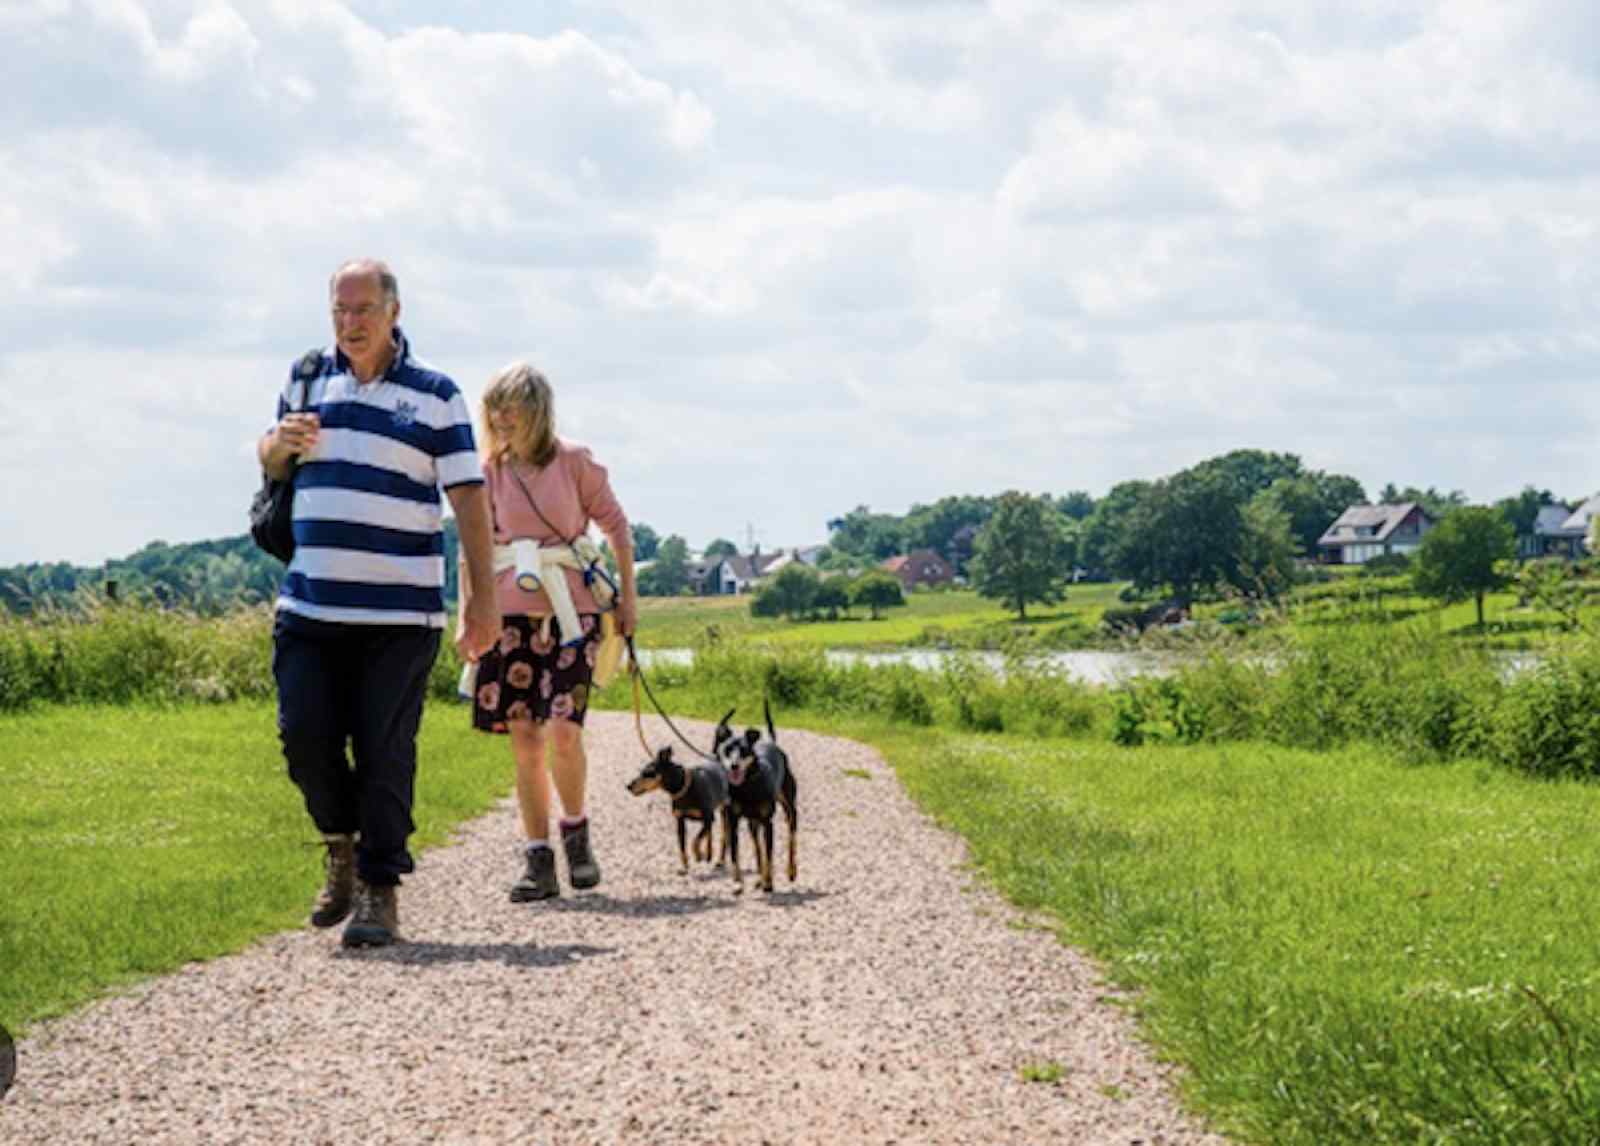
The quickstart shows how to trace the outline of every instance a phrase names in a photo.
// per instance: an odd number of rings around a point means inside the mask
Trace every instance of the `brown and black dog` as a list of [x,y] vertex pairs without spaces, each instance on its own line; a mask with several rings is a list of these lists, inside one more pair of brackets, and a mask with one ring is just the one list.
[[797,783],[786,753],[778,745],[768,702],[764,702],[768,738],[762,739],[760,729],[750,727],[742,734],[736,734],[728,723],[735,711],[731,710],[719,723],[713,737],[713,753],[726,768],[729,782],[729,800],[725,841],[738,891],[744,890],[738,858],[738,823],[741,818],[748,820],[756,855],[759,886],[767,892],[773,891],[774,816],[781,807],[788,825],[789,845],[787,873],[791,882],[796,880]]
[[689,863],[686,841],[687,820],[699,821],[702,826],[694,841],[695,857],[705,863],[711,860],[713,824],[720,812],[724,825],[724,850],[732,829],[728,817],[730,785],[728,773],[720,761],[713,760],[686,768],[674,761],[670,745],[660,749],[627,786],[630,793],[637,796],[659,788],[669,795],[676,823],[682,873],[687,874]]

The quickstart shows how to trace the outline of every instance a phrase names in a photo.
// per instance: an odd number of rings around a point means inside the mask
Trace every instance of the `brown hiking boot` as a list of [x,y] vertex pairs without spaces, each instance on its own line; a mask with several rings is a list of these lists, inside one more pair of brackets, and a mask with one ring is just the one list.
[[328,928],[342,921],[349,913],[353,904],[355,877],[355,838],[348,834],[326,834],[323,840],[328,852],[325,858],[326,882],[316,898],[310,920],[313,927]]
[[373,885],[357,880],[354,898],[354,912],[341,937],[344,947],[386,946],[399,939],[397,887],[393,885]]
[[600,871],[591,851],[589,839],[589,821],[586,817],[582,822],[574,826],[561,825],[562,841],[567,859],[569,879],[574,889],[585,889],[595,887],[600,881]]

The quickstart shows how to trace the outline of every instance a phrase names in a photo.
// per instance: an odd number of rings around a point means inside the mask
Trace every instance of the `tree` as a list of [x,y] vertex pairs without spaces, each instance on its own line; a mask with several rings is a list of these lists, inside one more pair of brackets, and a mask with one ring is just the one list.
[[782,614],[793,620],[809,614],[814,607],[821,579],[817,571],[801,563],[791,563],[781,568],[771,581],[760,589],[752,606],[753,615],[766,616]]
[[1033,497],[1017,491],[1008,491],[999,497],[994,513],[975,541],[975,554],[969,567],[973,583],[981,597],[1000,600],[1018,612],[1019,618],[1025,620],[1028,603],[1053,604],[1064,599],[1073,566],[1075,544],[1067,523],[1048,496]]
[[830,520],[827,524],[829,531],[829,545],[836,550],[861,558],[873,564],[901,552],[901,519],[892,515],[872,513],[867,506],[861,504],[844,517]]
[[1237,500],[1242,503],[1268,488],[1277,481],[1298,476],[1304,472],[1300,458],[1293,454],[1275,453],[1253,449],[1241,449],[1198,463],[1192,467],[1192,472],[1202,475],[1219,477],[1231,486]]
[[1239,498],[1240,485],[1223,470],[1198,466],[1153,484],[1126,517],[1118,547],[1119,570],[1144,591],[1168,584],[1179,603],[1188,604],[1199,590],[1219,584],[1235,584],[1239,581],[1238,558],[1243,541],[1245,499]]
[[638,593],[645,596],[675,596],[680,594],[688,585],[688,550],[686,542],[681,536],[674,534],[662,541],[657,549],[654,561],[639,574],[637,582]]
[[1348,476],[1312,471],[1275,480],[1260,496],[1267,498],[1274,507],[1287,515],[1291,534],[1300,547],[1299,552],[1304,555],[1315,555],[1319,538],[1346,508],[1366,502],[1365,490],[1357,479]]
[[1080,523],[1078,534],[1078,562],[1090,571],[1091,575],[1123,575],[1122,544],[1127,535],[1127,518],[1151,487],[1151,483],[1142,480],[1120,482],[1097,502],[1091,514]]
[[830,620],[836,618],[841,610],[847,613],[852,602],[849,593],[839,577],[820,578],[812,603],[814,609],[827,612]]
[[1420,504],[1426,513],[1437,521],[1443,518],[1454,510],[1466,506],[1466,495],[1460,490],[1454,490],[1446,494],[1431,486],[1424,490],[1411,486],[1398,491],[1392,483],[1388,483],[1382,492],[1380,504],[1395,505],[1414,503]]
[[1091,495],[1085,491],[1078,490],[1069,492],[1057,500],[1056,507],[1064,516],[1075,521],[1083,521],[1094,511],[1095,502]]
[[1525,486],[1519,494],[1496,502],[1495,507],[1506,519],[1512,527],[1516,537],[1524,537],[1533,534],[1540,508],[1555,504],[1555,498],[1549,490],[1538,490],[1531,486]]
[[1483,602],[1485,593],[1505,587],[1510,579],[1504,565],[1514,556],[1515,536],[1510,525],[1498,510],[1488,507],[1463,507],[1450,513],[1424,536],[1413,575],[1414,587],[1423,595],[1451,602],[1473,597],[1476,603],[1478,627],[1484,625]]
[[734,542],[720,537],[715,539],[707,545],[704,551],[705,558],[709,560],[722,556],[735,556],[739,553]]
[[1560,616],[1564,629],[1575,630],[1580,627],[1580,610],[1586,599],[1584,583],[1575,564],[1562,558],[1548,558],[1529,562],[1522,566],[1517,575],[1518,587],[1524,596]]
[[993,512],[994,503],[992,498],[967,496],[954,496],[941,499],[930,506],[913,505],[901,524],[901,553],[921,548],[930,549],[951,561],[958,573],[964,573],[965,562],[970,556],[970,552],[963,552],[957,536],[974,536]]
[[656,558],[660,542],[657,532],[645,523],[631,523],[630,529],[634,550],[634,556],[636,561],[648,561]]
[[891,574],[881,571],[873,571],[865,574],[856,580],[849,591],[853,604],[865,606],[869,609],[871,619],[878,620],[882,609],[905,604],[901,583]]
[[1289,515],[1277,506],[1268,490],[1251,499],[1243,509],[1239,547],[1229,581],[1244,594],[1258,598],[1276,598],[1294,583],[1297,540],[1293,534]]

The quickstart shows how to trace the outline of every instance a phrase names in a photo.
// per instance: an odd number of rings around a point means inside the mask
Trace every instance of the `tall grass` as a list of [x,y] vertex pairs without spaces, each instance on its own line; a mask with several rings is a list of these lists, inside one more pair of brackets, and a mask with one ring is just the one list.
[[[979,731],[1014,730],[1047,737],[1081,735],[1093,731],[1105,708],[1096,689],[1070,679],[1064,672],[1039,659],[1018,655],[1008,659],[1005,673],[990,672],[975,658],[955,654],[939,672],[920,671],[905,665],[832,664],[821,648],[717,642],[700,646],[691,665],[660,663],[648,670],[648,679],[659,700],[670,708],[717,714],[737,705],[745,721],[757,723],[765,700],[779,712],[801,708],[830,717],[874,716],[910,726],[938,726]],[[625,685],[614,685],[596,696],[599,707],[617,708],[632,702]]]
[[[1342,627],[1290,629],[1277,644],[1244,651],[1233,645],[1180,659],[1170,677],[1135,679],[1109,690],[1072,681],[1025,641],[1013,642],[1001,672],[957,652],[937,671],[832,664],[819,644],[703,639],[692,666],[657,666],[650,677],[685,705],[712,707],[723,700],[757,713],[764,696],[780,707],[804,707],[829,715],[883,717],[904,724],[1051,737],[1103,734],[1128,747],[1161,742],[1218,743],[1256,740],[1313,750],[1373,742],[1417,760],[1487,758],[1541,776],[1600,777],[1600,636],[1577,636],[1549,646],[1532,666],[1512,674],[1496,655],[1436,627],[1352,623]],[[38,703],[92,704],[216,702],[272,697],[270,612],[262,609],[213,618],[131,607],[107,607],[87,616],[0,621],[0,711],[16,711]],[[430,680],[431,696],[452,697],[461,664],[447,639]],[[601,705],[627,703],[625,681],[599,695]]]
[[1377,744],[1419,761],[1485,757],[1520,770],[1544,776],[1600,777],[1600,638],[1584,637],[1550,647],[1536,662],[1514,671],[1504,659],[1434,631],[1353,625],[1341,631],[1301,633],[1272,652],[1247,660],[1214,655],[1179,667],[1169,678],[1132,680],[1113,693],[1112,737],[1128,746],[1167,740],[1194,743],[1254,740],[1310,749],[1326,749],[1358,743]]

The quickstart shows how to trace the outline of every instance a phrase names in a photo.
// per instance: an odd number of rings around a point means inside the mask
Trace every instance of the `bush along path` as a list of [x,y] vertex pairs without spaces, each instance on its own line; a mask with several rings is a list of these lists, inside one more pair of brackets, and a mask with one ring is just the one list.
[[[194,965],[35,1028],[19,1043],[17,1083],[0,1104],[0,1142],[524,1141],[546,1143],[1221,1143],[1177,1109],[1167,1069],[1155,1063],[1092,965],[968,878],[962,841],[926,820],[875,751],[849,741],[779,729],[800,781],[799,880],[767,895],[698,863],[682,877],[665,795],[629,796],[624,787],[643,761],[631,716],[595,712],[590,733],[594,840],[605,879],[594,892],[572,893],[542,904],[510,904],[506,893],[521,869],[515,814],[509,804],[463,827],[457,844],[425,854],[401,898],[402,945],[344,952],[337,931],[279,933],[234,956]],[[667,743],[664,727],[646,722],[652,746]],[[321,873],[307,861],[308,905]],[[707,725],[684,722],[691,736],[708,739]]]

